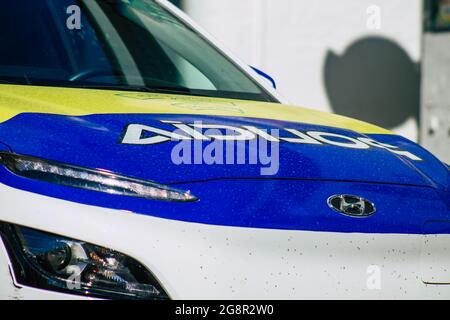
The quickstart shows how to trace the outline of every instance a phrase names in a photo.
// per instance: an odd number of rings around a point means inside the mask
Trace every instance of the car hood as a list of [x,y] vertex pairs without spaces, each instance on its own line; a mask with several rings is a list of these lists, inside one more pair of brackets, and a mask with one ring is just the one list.
[[[291,106],[258,102],[159,94],[100,90],[0,85],[0,141],[11,148],[14,152],[92,168],[99,168],[118,173],[168,184],[219,179],[244,179],[257,178],[368,182],[424,186],[448,185],[448,169],[438,160],[418,145],[388,131],[366,123],[339,116]],[[241,144],[246,156],[240,164],[236,159],[231,162],[227,155],[236,155],[238,148],[230,151],[222,141],[226,135],[260,137],[259,141],[281,141],[268,145],[269,154],[250,153],[263,148],[263,144],[253,145],[248,141]],[[195,123],[203,136],[178,130],[178,134],[187,139],[172,141],[170,135],[176,128],[192,128]],[[194,153],[190,161],[183,161],[188,152]],[[262,130],[256,135],[248,130]],[[221,156],[219,143],[224,148]],[[239,130],[226,132],[225,128]],[[196,150],[195,144],[203,146]],[[205,132],[207,128],[216,131]]]

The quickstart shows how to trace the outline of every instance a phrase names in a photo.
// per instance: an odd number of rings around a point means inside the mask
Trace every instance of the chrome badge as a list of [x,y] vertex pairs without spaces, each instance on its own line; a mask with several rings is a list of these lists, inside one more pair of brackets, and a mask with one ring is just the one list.
[[327,202],[330,208],[342,214],[353,217],[368,217],[374,214],[376,211],[375,205],[370,201],[361,197],[356,196],[352,195],[335,195],[330,197]]

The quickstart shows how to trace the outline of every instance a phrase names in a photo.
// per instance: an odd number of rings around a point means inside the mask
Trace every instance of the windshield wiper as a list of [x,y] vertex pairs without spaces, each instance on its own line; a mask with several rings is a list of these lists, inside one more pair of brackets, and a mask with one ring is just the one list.
[[0,79],[0,83],[5,84],[19,84],[21,83],[6,80],[2,79]]
[[74,85],[73,87],[81,88],[94,89],[118,90],[129,91],[142,92],[155,93],[172,94],[189,95],[193,95],[207,97],[207,95],[199,94],[192,92],[192,90],[186,87],[178,86],[168,87],[170,86],[144,86],[122,85],[113,85],[91,84],[81,84],[79,85]]

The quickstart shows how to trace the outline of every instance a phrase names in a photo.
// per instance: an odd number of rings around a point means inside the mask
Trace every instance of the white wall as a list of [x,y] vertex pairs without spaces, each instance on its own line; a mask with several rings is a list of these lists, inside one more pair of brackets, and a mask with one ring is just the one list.
[[[276,79],[281,93],[294,104],[300,105],[327,111],[334,111],[352,116],[357,115],[361,118],[393,129],[410,138],[417,140],[417,120],[419,100],[415,106],[415,98],[409,98],[417,79],[408,84],[408,88],[395,88],[396,84],[388,86],[382,74],[375,75],[376,81],[362,84],[373,73],[383,73],[385,79],[404,84],[402,77],[408,77],[410,66],[408,59],[417,64],[421,59],[421,24],[422,4],[421,0],[241,0],[184,0],[183,9],[201,25],[245,61],[269,73]],[[380,30],[372,30],[367,27],[367,20],[372,17],[366,10],[372,5],[377,5],[381,10]],[[371,36],[384,37],[380,41],[376,40],[362,41],[341,63],[338,56],[345,54],[347,48],[359,40]],[[401,105],[392,119],[385,119],[386,115],[397,106]],[[397,72],[389,71],[401,64],[405,66]],[[368,64],[381,66],[366,70],[364,66]],[[355,99],[351,100],[353,86],[355,89]],[[377,49],[387,53],[377,54]],[[405,51],[405,55],[401,55],[401,49]],[[351,74],[346,73],[351,69]]]

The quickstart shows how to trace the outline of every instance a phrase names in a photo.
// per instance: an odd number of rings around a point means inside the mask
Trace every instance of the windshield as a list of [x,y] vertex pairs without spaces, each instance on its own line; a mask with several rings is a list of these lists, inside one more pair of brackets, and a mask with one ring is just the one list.
[[197,33],[153,0],[18,0],[10,1],[0,0],[0,83],[9,83],[35,85],[152,91],[264,101],[276,101],[245,73]]

